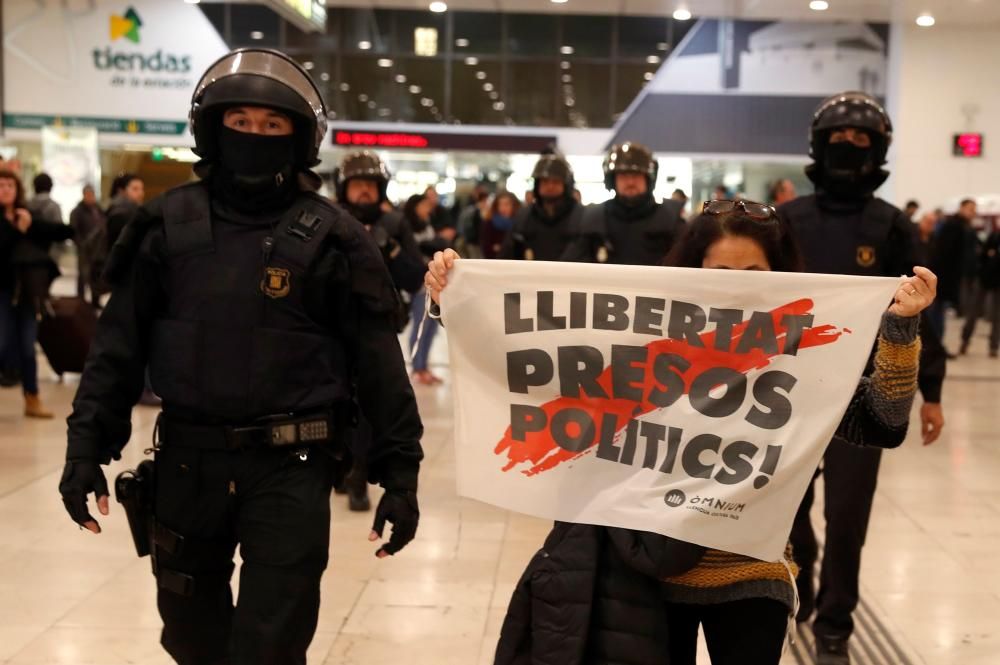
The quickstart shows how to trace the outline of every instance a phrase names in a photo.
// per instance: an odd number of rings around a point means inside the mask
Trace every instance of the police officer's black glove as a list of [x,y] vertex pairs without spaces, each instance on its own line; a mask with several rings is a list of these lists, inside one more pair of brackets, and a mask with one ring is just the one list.
[[106,479],[98,460],[79,459],[67,461],[58,487],[67,511],[74,522],[98,534],[101,530],[98,522],[89,512],[87,504],[87,495],[93,493],[98,502],[101,514],[107,514],[109,493]]
[[396,490],[386,489],[376,509],[373,531],[379,539],[382,538],[386,522],[392,523],[392,530],[390,540],[377,551],[377,557],[394,555],[409,543],[415,536],[419,520],[419,510],[416,492],[411,490]]

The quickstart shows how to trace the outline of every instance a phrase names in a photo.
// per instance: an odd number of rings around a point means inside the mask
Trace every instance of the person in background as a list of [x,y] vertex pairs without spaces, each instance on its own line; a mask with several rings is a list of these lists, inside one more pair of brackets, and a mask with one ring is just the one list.
[[89,286],[91,302],[94,306],[99,306],[99,301],[102,290],[99,286],[101,274],[107,255],[107,220],[97,201],[94,187],[89,184],[84,186],[80,203],[74,208],[70,215],[70,225],[73,230],[78,252],[77,296],[82,299],[86,299],[86,291]]
[[498,257],[503,244],[511,230],[515,219],[522,205],[515,195],[507,191],[501,191],[494,197],[483,218],[479,235],[482,257],[488,259],[494,259]]
[[135,173],[123,173],[116,177],[112,184],[110,195],[111,200],[106,213],[108,246],[113,247],[122,231],[144,202],[145,196],[144,180]]
[[685,192],[682,189],[678,188],[673,191],[670,198],[675,201],[679,202],[681,206],[681,215],[682,219],[687,219],[687,206],[689,198]]
[[959,354],[966,355],[979,318],[986,314],[986,300],[990,299],[991,327],[989,341],[989,357],[996,358],[1000,349],[1000,231],[994,230],[985,241],[979,263],[978,287],[974,292],[974,297],[965,310],[966,317],[962,332],[962,339]]
[[[122,173],[113,180],[110,195],[111,201],[106,212],[107,244],[109,254],[122,232],[137,213],[145,198],[144,181],[137,175],[133,173]],[[161,401],[152,388],[150,379],[147,375],[143,392],[138,403],[144,406],[157,407],[161,406]]]
[[653,193],[660,165],[649,149],[635,141],[612,146],[604,161],[605,187],[615,195],[605,202],[588,206],[584,210],[581,231],[564,258],[573,261],[633,265],[661,265],[683,228],[680,203],[672,199],[658,202]]
[[731,198],[730,192],[725,186],[720,184],[715,187],[712,194],[712,200],[726,200]]
[[920,207],[920,203],[916,200],[912,199],[906,203],[903,211],[906,217],[912,221]]
[[794,184],[790,179],[779,179],[773,183],[769,189],[768,198],[772,205],[779,206],[796,198],[797,195]]
[[27,204],[27,209],[34,221],[53,223],[64,223],[61,207],[50,197],[53,186],[53,180],[47,173],[41,172],[33,180],[33,187],[35,195]]
[[44,407],[39,392],[37,359],[35,346],[38,332],[38,321],[52,282],[59,274],[58,267],[49,255],[51,244],[72,238],[73,230],[60,220],[34,219],[27,208],[21,179],[13,171],[0,170],[0,206],[4,216],[0,223],[0,354],[17,356],[25,402],[24,414],[28,417],[48,419],[53,417],[53,413]]
[[[414,380],[421,385],[436,385],[443,381],[429,370],[429,354],[440,323],[436,320],[424,317],[426,292],[422,289],[413,296],[411,307],[411,329],[409,342],[413,358],[412,367]],[[437,234],[431,223],[432,201],[424,195],[416,194],[408,199],[403,210],[404,219],[408,222],[425,261],[433,257],[434,253],[449,247],[450,243],[446,238]]]
[[[884,165],[893,134],[892,122],[878,100],[862,92],[847,91],[824,100],[813,115],[810,131],[810,163],[804,172],[816,186],[815,194],[800,197],[777,208],[778,215],[789,225],[802,252],[806,272],[891,277],[909,274],[917,263],[914,228],[903,212],[874,194],[890,175]],[[822,470],[824,481],[825,540],[818,593],[814,585],[814,572],[818,556],[818,542],[810,519],[815,487],[810,485],[796,515],[791,537],[795,559],[801,570],[797,579],[801,605],[797,620],[805,623],[815,614],[816,657],[818,665],[846,665],[850,663],[849,641],[854,629],[853,613],[860,599],[859,577],[862,554],[877,483],[881,452],[877,447],[859,449],[835,438],[825,452]],[[937,438],[943,425],[940,390],[931,390],[921,371],[920,387],[925,402],[920,412],[925,444]]]
[[[360,221],[377,245],[397,290],[411,298],[422,286],[422,278],[426,263],[421,254],[408,224],[401,213],[385,207],[391,175],[385,162],[374,152],[366,150],[347,154],[335,172],[335,183],[338,206]],[[368,456],[374,444],[373,426],[360,412],[355,427],[351,428],[351,440],[352,464],[350,472],[334,488],[337,494],[347,494],[349,509],[353,512],[365,512],[371,509],[368,484]],[[401,332],[409,317],[409,304],[401,294],[397,306],[397,331]]]
[[458,229],[463,245],[463,254],[470,258],[482,258],[481,241],[479,236],[483,225],[484,213],[489,210],[490,200],[489,192],[484,184],[477,184],[472,193],[471,200],[460,212],[458,218]]
[[945,332],[946,308],[950,306],[957,309],[960,305],[962,282],[966,269],[966,263],[969,259],[969,237],[975,235],[971,225],[977,214],[976,202],[972,199],[963,199],[957,213],[945,219],[936,235],[934,251],[930,267],[939,277],[939,296],[935,303],[929,310],[929,317],[939,336],[944,340]]
[[920,219],[917,225],[917,238],[916,249],[918,260],[924,265],[930,265],[934,255],[934,248],[935,232],[938,221],[937,215],[933,212],[926,212]]
[[543,154],[536,163],[532,173],[534,183],[533,204],[523,206],[516,218],[512,229],[500,251],[499,258],[513,260],[536,260],[551,261],[566,260],[565,256],[580,233],[583,208],[574,197],[574,177],[572,167],[565,158],[557,154]]
[[371,234],[381,251],[397,289],[412,293],[420,289],[425,261],[421,261],[421,254],[410,227],[401,213],[390,208],[387,212],[383,204],[388,203],[387,190],[392,177],[385,163],[376,153],[365,150],[346,155],[335,173],[337,204],[362,223]]
[[428,186],[425,191],[424,195],[432,206],[431,223],[438,236],[450,243],[454,243],[457,234],[456,223],[447,209],[441,204],[439,194],[434,186]]

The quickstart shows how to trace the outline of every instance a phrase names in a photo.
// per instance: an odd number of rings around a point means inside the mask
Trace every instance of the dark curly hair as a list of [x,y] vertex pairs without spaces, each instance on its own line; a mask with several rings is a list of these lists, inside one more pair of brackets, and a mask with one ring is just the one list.
[[763,221],[751,217],[738,208],[723,214],[701,214],[688,224],[665,262],[667,266],[701,268],[710,247],[723,238],[729,236],[743,237],[752,240],[762,249],[772,270],[780,272],[799,272],[803,270],[803,261],[798,247],[786,222],[778,217]]
[[26,199],[24,187],[20,177],[12,170],[5,168],[0,168],[0,179],[10,180],[14,182],[16,190],[15,199],[12,205],[13,209],[26,208]]

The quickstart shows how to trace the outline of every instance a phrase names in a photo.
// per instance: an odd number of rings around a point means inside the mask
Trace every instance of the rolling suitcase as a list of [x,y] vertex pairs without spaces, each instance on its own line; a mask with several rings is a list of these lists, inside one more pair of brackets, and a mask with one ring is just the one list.
[[53,370],[61,376],[66,372],[82,373],[97,326],[97,314],[94,307],[78,297],[53,297],[46,303],[39,326],[38,340]]

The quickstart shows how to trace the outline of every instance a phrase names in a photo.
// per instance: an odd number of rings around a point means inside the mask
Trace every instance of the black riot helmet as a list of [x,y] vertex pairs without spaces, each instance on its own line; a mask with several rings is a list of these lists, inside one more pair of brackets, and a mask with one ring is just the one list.
[[872,96],[862,92],[848,91],[830,97],[822,102],[814,114],[810,131],[810,156],[818,162],[829,140],[830,134],[835,130],[851,127],[864,130],[870,135],[874,150],[874,160],[877,166],[885,164],[887,151],[891,144],[893,130],[891,120],[881,104]]
[[348,181],[354,178],[366,178],[374,181],[378,184],[380,202],[387,200],[387,189],[391,175],[384,161],[375,153],[367,150],[363,150],[346,155],[340,165],[335,171],[334,175],[337,200],[342,204],[347,204],[346,192]]
[[[888,177],[888,172],[883,168],[893,132],[891,120],[878,100],[863,92],[849,91],[832,96],[821,103],[814,114],[810,131],[810,156],[814,162],[805,168],[807,176],[822,189],[837,195],[850,197],[871,195]],[[871,146],[866,148],[855,147],[849,142],[830,144],[830,137],[835,131],[849,128],[864,131],[871,140]]]
[[568,161],[559,154],[543,154],[537,162],[531,175],[534,181],[534,191],[536,198],[540,198],[539,185],[541,179],[546,178],[561,180],[564,184],[564,198],[572,198],[575,185],[575,181],[572,169]]
[[190,113],[191,130],[195,140],[195,152],[209,163],[216,158],[217,142],[223,111],[238,105],[258,106],[272,108],[289,114],[293,120],[296,135],[301,138],[298,155],[303,167],[311,167],[319,163],[318,154],[328,126],[327,107],[319,89],[304,68],[288,56],[276,50],[260,48],[246,48],[232,51],[218,60],[208,68],[195,88]]
[[606,188],[610,191],[615,190],[615,176],[619,173],[641,173],[647,177],[648,189],[651,193],[654,188],[658,172],[658,162],[648,148],[641,144],[634,142],[627,142],[612,147],[603,164]]

